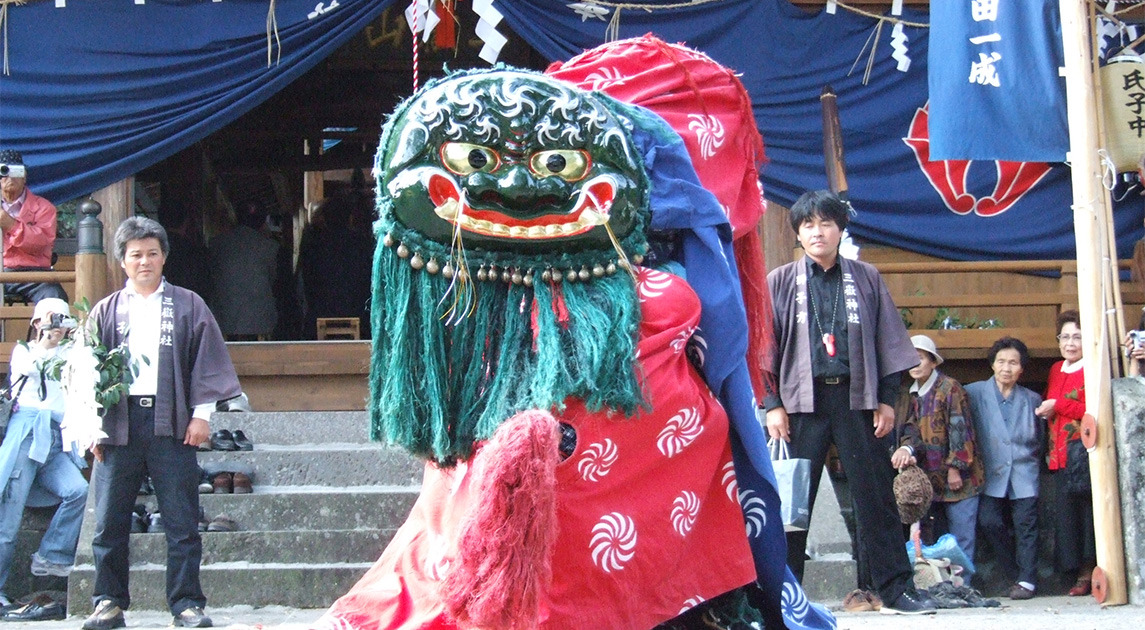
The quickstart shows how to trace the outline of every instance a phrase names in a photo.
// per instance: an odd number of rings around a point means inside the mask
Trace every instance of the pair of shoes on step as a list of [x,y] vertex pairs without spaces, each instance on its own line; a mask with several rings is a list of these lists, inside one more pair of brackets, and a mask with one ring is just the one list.
[[211,477],[211,481],[214,494],[247,494],[252,493],[252,481],[249,475],[241,472],[235,472],[221,471],[216,473]]
[[36,594],[31,600],[26,603],[6,606],[0,614],[0,621],[9,622],[22,622],[56,620],[63,620],[66,616],[66,610],[64,604],[41,592]]
[[160,513],[149,513],[145,505],[137,503],[133,510],[131,525],[131,533],[163,533],[162,517]]
[[222,533],[239,531],[238,523],[231,517],[225,513],[220,513],[208,522],[205,532],[218,532]]
[[234,430],[222,429],[212,433],[209,440],[200,445],[199,450],[230,451],[252,451],[254,448],[253,442],[248,438],[242,430]]
[[[97,604],[92,614],[87,618],[82,626],[83,630],[110,630],[126,627],[123,609],[110,599],[104,599]],[[202,608],[197,606],[192,606],[174,615],[171,623],[172,627],[182,627],[199,628],[212,627],[213,622],[204,612]]]

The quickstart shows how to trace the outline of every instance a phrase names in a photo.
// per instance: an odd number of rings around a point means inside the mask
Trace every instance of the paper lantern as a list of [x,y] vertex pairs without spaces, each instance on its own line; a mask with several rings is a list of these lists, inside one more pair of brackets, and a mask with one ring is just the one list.
[[1103,102],[1106,140],[1105,146],[1118,172],[1136,171],[1141,158],[1145,153],[1145,62],[1135,56],[1115,57],[1099,70]]

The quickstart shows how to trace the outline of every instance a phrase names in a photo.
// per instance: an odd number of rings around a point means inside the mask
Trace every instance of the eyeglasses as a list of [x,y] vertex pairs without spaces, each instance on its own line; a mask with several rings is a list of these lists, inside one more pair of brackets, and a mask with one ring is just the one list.
[[1056,338],[1060,341],[1064,342],[1067,341],[1072,341],[1080,343],[1082,340],[1082,336],[1079,334],[1067,335],[1063,334],[1059,334]]

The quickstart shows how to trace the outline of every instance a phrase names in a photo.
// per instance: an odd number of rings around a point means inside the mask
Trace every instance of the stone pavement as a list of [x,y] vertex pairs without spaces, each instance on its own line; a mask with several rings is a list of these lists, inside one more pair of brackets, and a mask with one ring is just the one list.
[[876,612],[849,613],[836,609],[839,630],[1125,630],[1141,626],[1145,618],[1145,608],[1138,606],[1120,606],[1102,607],[1090,597],[1049,596],[1023,601],[1012,601],[1001,597],[1002,608],[939,610],[936,615],[918,616],[883,615]]
[[[839,630],[1123,630],[1141,626],[1145,618],[1145,608],[1138,606],[1101,607],[1091,598],[1075,598],[1056,596],[1017,602],[1002,599],[1003,608],[941,610],[934,616],[893,616],[870,612],[850,613],[836,610]],[[218,628],[245,630],[260,627],[264,629],[302,630],[320,617],[324,610],[291,608],[278,606],[255,608],[248,605],[206,609]],[[27,623],[0,623],[0,630],[79,630],[84,618],[80,616],[71,616],[67,620]],[[168,627],[172,618],[166,612],[150,611],[127,611],[128,629]]]

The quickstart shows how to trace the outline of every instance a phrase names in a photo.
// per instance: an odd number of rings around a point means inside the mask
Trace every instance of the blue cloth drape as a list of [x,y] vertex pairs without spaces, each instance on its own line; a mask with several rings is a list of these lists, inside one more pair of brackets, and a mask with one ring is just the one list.
[[[994,197],[1006,192],[994,159],[966,163],[966,190],[974,202],[972,211],[957,214],[923,172],[919,160],[907,142],[916,114],[928,104],[928,52],[938,36],[933,28],[903,27],[910,64],[907,72],[898,72],[891,45],[892,25],[839,8],[836,14],[803,11],[786,0],[723,0],[674,9],[621,11],[618,37],[636,37],[651,32],[667,42],[679,42],[702,51],[738,73],[751,98],[769,162],[761,172],[767,199],[789,206],[803,191],[827,188],[823,159],[820,93],[826,83],[837,91],[851,200],[857,211],[850,230],[858,237],[930,255],[962,260],[1074,258],[1075,254],[1069,167],[1057,162],[1004,212],[995,212]],[[597,17],[582,5],[556,0],[495,0],[495,7],[503,13],[505,23],[550,60],[562,60],[604,43],[612,12]],[[1114,213],[1119,255],[1129,258],[1135,241],[1145,235],[1141,197],[1120,187]],[[1023,131],[1004,127],[998,130],[976,132],[1001,144],[1019,146],[1028,141]],[[930,13],[907,7],[901,19],[917,23],[930,23]],[[1023,99],[1027,106],[1040,102],[1044,92],[1031,92]],[[1018,115],[1042,124],[1036,110],[1025,110]],[[951,171],[961,184],[961,164],[951,163]],[[935,2],[931,6],[966,5],[971,2]],[[645,4],[680,4],[671,0],[648,0]],[[868,61],[872,62],[868,84],[862,82]],[[1024,1],[997,3],[1002,6],[1026,5]],[[1049,46],[1055,33],[1041,39]]]
[[[317,4],[314,0],[277,0],[275,14],[278,26],[272,66],[267,65],[268,0],[148,0],[143,5],[127,1],[69,2],[62,9],[47,1],[8,7],[7,45],[10,75],[0,75],[0,148],[21,150],[29,170],[28,187],[57,203],[86,194],[132,174],[196,142],[258,105],[338,48],[384,10],[393,0],[342,0]],[[337,6],[319,13],[322,4]]]

